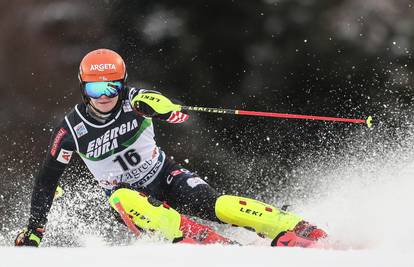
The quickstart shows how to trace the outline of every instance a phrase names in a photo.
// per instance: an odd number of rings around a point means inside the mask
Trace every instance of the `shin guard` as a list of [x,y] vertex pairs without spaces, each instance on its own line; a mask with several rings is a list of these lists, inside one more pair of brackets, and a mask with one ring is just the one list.
[[113,192],[109,199],[110,205],[115,209],[114,199],[118,198],[128,215],[137,226],[142,229],[151,232],[155,231],[160,233],[169,240],[173,241],[177,239],[183,238],[183,234],[180,229],[181,219],[181,215],[166,204],[147,196],[142,193],[126,188],[122,188]]
[[256,200],[240,197],[228,195],[223,195],[218,198],[215,205],[215,212],[218,219],[225,223],[231,224],[231,225],[244,227],[248,229],[253,230],[261,236],[266,236],[273,239],[281,233],[281,232],[291,230],[302,220],[302,218],[294,214],[280,210],[272,206]]

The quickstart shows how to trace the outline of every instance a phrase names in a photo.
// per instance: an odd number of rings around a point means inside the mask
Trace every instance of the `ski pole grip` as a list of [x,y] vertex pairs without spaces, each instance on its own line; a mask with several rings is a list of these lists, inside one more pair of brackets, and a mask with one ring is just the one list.
[[367,120],[366,121],[367,127],[370,128],[371,128],[373,124],[372,121],[372,119],[373,121],[372,116],[368,116]]

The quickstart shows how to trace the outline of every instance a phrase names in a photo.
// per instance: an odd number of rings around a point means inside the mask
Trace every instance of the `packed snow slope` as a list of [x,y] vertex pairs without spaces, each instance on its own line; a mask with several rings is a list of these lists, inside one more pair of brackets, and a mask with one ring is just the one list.
[[[236,228],[220,228],[226,235],[234,237],[247,245],[242,247],[213,245],[209,246],[175,245],[146,238],[119,246],[108,245],[102,237],[93,234],[79,237],[81,247],[46,247],[40,249],[4,247],[0,249],[0,267],[15,266],[60,266],[143,266],[298,266],[414,266],[414,231],[412,231],[414,194],[414,163],[411,151],[386,152],[389,157],[369,163],[365,162],[356,163],[349,159],[346,167],[334,169],[318,177],[317,176],[304,178],[304,182],[319,180],[327,185],[316,190],[324,193],[315,194],[314,199],[307,199],[306,203],[295,203],[300,207],[297,211],[326,229],[330,235],[330,242],[339,249],[270,248],[267,241],[259,239],[252,233]],[[45,238],[45,246],[49,243]]]
[[125,247],[100,247],[66,248],[23,249],[7,248],[0,250],[1,261],[0,266],[8,267],[17,266],[52,266],[67,267],[114,266],[187,266],[207,267],[218,266],[249,266],[320,266],[338,267],[347,266],[373,266],[377,267],[388,266],[414,266],[410,253],[393,250],[333,251],[302,249],[258,247],[224,247],[216,245],[212,246],[168,245],[137,245]]
[[[86,204],[79,204],[74,197],[65,197],[63,203],[56,203],[52,208],[45,238],[42,243],[42,248],[18,248],[10,247],[13,238],[24,221],[15,221],[5,236],[0,236],[0,267],[23,266],[62,266],[202,266],[305,266],[309,267],[318,266],[414,266],[414,233],[413,229],[414,177],[414,130],[395,139],[369,139],[370,133],[363,133],[359,139],[350,136],[357,141],[330,155],[310,156],[309,161],[298,167],[292,178],[292,187],[285,199],[290,202],[293,211],[302,215],[306,219],[315,223],[328,232],[330,245],[337,249],[269,248],[269,240],[261,239],[254,234],[243,229],[220,225],[212,225],[216,230],[245,244],[245,246],[219,246],[174,245],[146,236],[139,241],[127,232],[123,225],[98,222],[92,224],[70,212],[70,207],[79,207],[83,210],[88,210]],[[277,205],[275,200],[268,198],[267,202]],[[371,145],[366,148],[362,145],[364,140]]]

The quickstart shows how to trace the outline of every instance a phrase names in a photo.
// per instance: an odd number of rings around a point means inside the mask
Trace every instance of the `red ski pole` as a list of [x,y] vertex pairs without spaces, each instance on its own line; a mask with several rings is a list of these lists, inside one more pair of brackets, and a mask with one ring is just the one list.
[[213,108],[204,107],[184,106],[172,103],[169,99],[162,95],[154,93],[143,93],[137,95],[132,102],[132,106],[136,106],[137,102],[141,101],[145,103],[151,107],[160,114],[165,114],[172,111],[180,111],[184,110],[191,111],[213,113],[254,116],[269,117],[281,118],[302,119],[325,121],[329,121],[342,122],[364,124],[368,126],[369,128],[372,127],[372,117],[368,115],[367,119],[340,118],[308,115],[302,115],[282,113],[265,112],[238,110],[229,109]]
[[369,128],[372,127],[372,117],[368,115],[367,119],[340,118],[308,115],[302,115],[282,113],[264,112],[253,111],[239,110],[228,109],[214,108],[198,107],[186,106],[181,106],[181,110],[195,111],[200,112],[215,113],[226,114],[243,115],[252,116],[271,117],[280,118],[301,119],[327,121],[342,122],[363,124],[367,125]]
[[113,200],[113,202],[116,208],[122,219],[127,226],[131,232],[133,232],[136,237],[139,237],[141,233],[140,231],[130,218],[123,207],[119,199],[120,198],[115,197]]

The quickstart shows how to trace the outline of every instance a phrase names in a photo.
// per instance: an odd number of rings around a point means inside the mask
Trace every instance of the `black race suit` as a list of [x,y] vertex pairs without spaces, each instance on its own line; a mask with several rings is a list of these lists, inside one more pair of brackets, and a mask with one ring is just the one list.
[[165,201],[181,213],[197,216],[204,219],[217,220],[214,210],[215,201],[220,195],[197,175],[185,169],[168,157],[156,145],[154,139],[152,119],[141,116],[132,110],[130,103],[130,98],[137,94],[138,90],[125,88],[129,97],[122,98],[119,106],[104,123],[100,123],[90,115],[85,104],[78,104],[66,115],[64,120],[55,128],[44,164],[36,177],[32,196],[29,223],[29,228],[43,227],[47,221],[47,215],[53,202],[53,198],[58,182],[70,160],[73,152],[77,153],[86,164],[88,168],[108,196],[121,184],[127,184],[130,188],[147,193],[161,201]]

